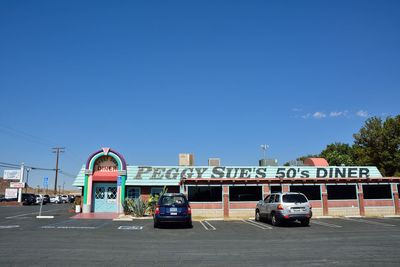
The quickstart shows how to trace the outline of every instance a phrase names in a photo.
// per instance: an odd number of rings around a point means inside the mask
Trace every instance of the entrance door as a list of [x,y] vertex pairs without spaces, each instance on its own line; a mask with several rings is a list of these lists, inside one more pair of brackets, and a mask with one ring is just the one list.
[[93,189],[93,201],[94,199],[93,206],[93,211],[96,212],[116,212],[117,210],[117,187],[116,183],[95,183]]

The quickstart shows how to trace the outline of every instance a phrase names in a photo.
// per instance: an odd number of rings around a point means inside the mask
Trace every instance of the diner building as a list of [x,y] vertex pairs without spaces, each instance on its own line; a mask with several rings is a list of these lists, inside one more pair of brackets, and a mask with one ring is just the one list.
[[328,166],[326,159],[316,158],[306,159],[303,166],[196,166],[192,165],[180,166],[144,166],[128,165],[121,154],[111,148],[102,148],[91,155],[76,177],[73,185],[81,188],[83,199],[83,213],[112,212],[123,213],[122,204],[126,198],[141,198],[146,201],[151,195],[158,194],[166,187],[169,192],[180,192],[186,194],[192,208],[193,216],[208,218],[225,218],[248,217],[254,216],[255,207],[257,202],[274,192],[303,192],[311,202],[314,216],[371,216],[400,215],[399,190],[400,177],[383,177],[377,168],[373,166]]

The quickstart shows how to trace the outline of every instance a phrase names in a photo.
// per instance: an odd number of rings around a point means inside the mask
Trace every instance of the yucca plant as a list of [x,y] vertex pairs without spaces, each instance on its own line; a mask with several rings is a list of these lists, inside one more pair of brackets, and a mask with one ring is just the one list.
[[132,214],[132,212],[131,208],[133,204],[134,200],[135,199],[127,198],[126,198],[123,203],[123,208],[124,214],[128,215]]
[[147,205],[146,202],[143,201],[141,197],[140,197],[136,199],[131,199],[129,198],[125,199],[124,204],[124,213],[126,214],[130,214],[136,217],[143,217],[145,214],[147,209]]

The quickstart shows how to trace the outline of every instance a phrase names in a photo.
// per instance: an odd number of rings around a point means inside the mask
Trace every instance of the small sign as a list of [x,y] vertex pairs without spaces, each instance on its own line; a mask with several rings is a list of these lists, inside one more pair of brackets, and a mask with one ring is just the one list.
[[10,182],[10,187],[13,188],[25,188],[25,183],[23,182]]
[[20,170],[4,170],[4,175],[3,179],[6,180],[20,180],[21,172]]
[[122,184],[122,176],[118,176],[117,181],[117,186],[121,186]]
[[13,198],[17,198],[18,193],[18,189],[14,188],[6,188],[5,191],[5,198],[8,199]]
[[46,188],[48,187],[48,180],[49,178],[48,177],[44,177],[43,180],[43,187]]

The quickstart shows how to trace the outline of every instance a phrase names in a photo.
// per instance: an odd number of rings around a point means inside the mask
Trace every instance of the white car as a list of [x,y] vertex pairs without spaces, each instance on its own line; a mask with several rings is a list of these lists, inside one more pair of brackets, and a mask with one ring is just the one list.
[[36,204],[40,204],[42,200],[43,196],[41,195],[36,195]]
[[67,195],[62,195],[61,197],[62,203],[68,203],[69,202],[68,197]]
[[61,196],[57,195],[55,196],[51,196],[50,199],[50,203],[54,203],[58,204],[63,202],[62,201]]

